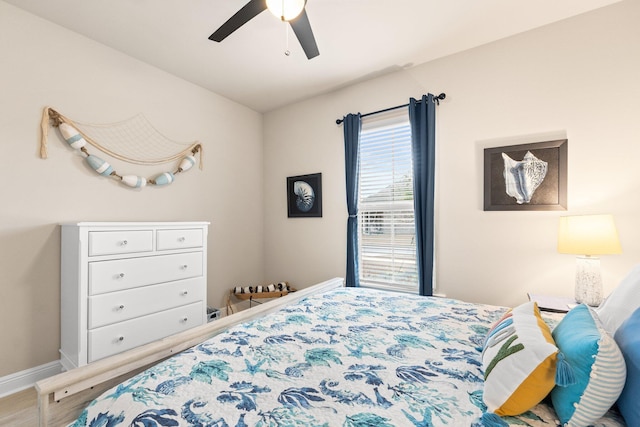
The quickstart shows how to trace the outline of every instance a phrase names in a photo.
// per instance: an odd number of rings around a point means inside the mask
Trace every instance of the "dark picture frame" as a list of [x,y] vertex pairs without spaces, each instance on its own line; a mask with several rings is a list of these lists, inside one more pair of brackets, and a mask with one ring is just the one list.
[[[488,148],[484,149],[484,211],[536,211],[549,210],[554,211],[567,209],[567,169],[568,139]],[[539,165],[542,169],[546,168],[546,173],[540,183],[534,169]]]
[[322,217],[322,173],[311,174],[287,177],[287,199],[288,217]]

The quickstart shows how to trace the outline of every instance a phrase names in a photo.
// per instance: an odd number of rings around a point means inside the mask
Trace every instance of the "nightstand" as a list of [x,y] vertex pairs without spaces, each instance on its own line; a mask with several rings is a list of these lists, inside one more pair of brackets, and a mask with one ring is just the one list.
[[578,304],[573,297],[562,297],[527,293],[529,300],[536,302],[540,310],[543,311],[561,313],[565,313]]

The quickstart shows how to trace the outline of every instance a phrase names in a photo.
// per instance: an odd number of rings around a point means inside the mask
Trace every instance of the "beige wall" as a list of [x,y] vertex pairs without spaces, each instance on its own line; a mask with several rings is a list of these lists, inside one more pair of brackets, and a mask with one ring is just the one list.
[[[640,152],[640,25],[640,2],[626,1],[594,12],[360,84],[265,114],[265,271],[267,280],[285,279],[306,285],[331,276],[344,275],[346,216],[342,130],[334,121],[349,112],[367,112],[406,103],[409,97],[428,92],[446,92],[447,98],[438,109],[437,256],[437,291],[457,298],[510,306],[525,301],[527,291],[571,296],[573,289],[574,257],[555,253],[558,216],[565,214],[614,213],[620,233],[624,254],[601,257],[606,294],[640,259],[640,196],[640,168],[636,167]],[[482,148],[552,139],[560,136],[569,139],[568,212],[484,212],[482,205]],[[285,187],[286,176],[319,172],[323,174],[323,219],[287,219]]]
[[[208,269],[209,305],[224,306],[227,291],[233,284],[259,281],[262,277],[263,204],[260,189],[262,174],[262,116],[251,110],[22,11],[0,1],[0,313],[0,377],[59,359],[59,302],[60,222],[79,221],[130,221],[199,220],[210,221]],[[39,158],[39,124],[42,110],[47,105],[80,122],[103,123],[121,120],[142,112],[162,133],[175,140],[200,140],[204,146],[204,170],[193,169],[182,175],[169,187],[132,190],[110,179],[99,177],[51,130],[48,160]],[[144,168],[114,160],[114,169],[150,177],[177,166],[173,164]]]

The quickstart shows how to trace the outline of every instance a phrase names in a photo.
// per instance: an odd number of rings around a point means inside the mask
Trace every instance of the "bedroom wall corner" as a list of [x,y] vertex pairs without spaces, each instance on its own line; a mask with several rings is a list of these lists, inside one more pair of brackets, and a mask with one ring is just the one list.
[[[59,360],[60,330],[60,223],[78,221],[209,221],[208,250],[208,303],[215,307],[224,307],[228,289],[236,283],[261,280],[263,275],[263,198],[259,186],[263,176],[262,115],[250,109],[21,10],[0,0],[0,54],[4,60],[0,72],[0,91],[4,101],[0,105],[0,155],[4,161],[0,171],[2,208],[0,212],[0,304],[1,378]],[[203,170],[195,168],[181,175],[168,187],[148,187],[138,190],[130,189],[112,179],[99,176],[85,164],[81,155],[68,147],[54,129],[49,131],[49,159],[39,158],[40,120],[44,106],[51,106],[72,119],[88,123],[111,123],[143,113],[154,126],[169,138],[179,141],[199,140],[204,145]],[[173,164],[156,167],[128,164],[101,154],[119,172],[151,177],[177,166]]]
[[[485,303],[512,306],[525,301],[527,292],[567,295],[573,294],[575,267],[574,257],[556,253],[557,225],[559,215],[587,213],[612,213],[616,218],[624,254],[602,258],[605,291],[607,295],[640,259],[640,229],[636,226],[640,200],[637,196],[640,171],[634,164],[640,153],[640,103],[640,56],[636,45],[640,37],[640,2],[629,0],[453,55],[364,82],[265,114],[265,171],[272,171],[265,179],[265,255],[267,276],[276,279],[287,272],[305,284],[324,276],[344,275],[345,232],[346,214],[342,128],[335,126],[335,120],[350,112],[367,112],[405,103],[409,97],[428,92],[448,94],[438,109],[437,135],[438,145],[436,250],[437,291],[450,297]],[[514,141],[561,133],[569,139],[568,212],[484,212],[482,204],[483,179],[482,148],[487,141]],[[323,172],[323,195],[328,211],[323,220],[287,219],[284,180],[288,174]]]

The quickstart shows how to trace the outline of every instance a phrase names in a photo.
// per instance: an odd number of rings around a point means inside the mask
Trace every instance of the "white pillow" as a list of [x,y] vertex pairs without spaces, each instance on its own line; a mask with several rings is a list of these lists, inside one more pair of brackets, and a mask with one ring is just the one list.
[[629,273],[613,291],[605,301],[595,310],[603,325],[607,331],[613,336],[617,330],[626,319],[630,317],[635,310],[640,307],[640,263]]

